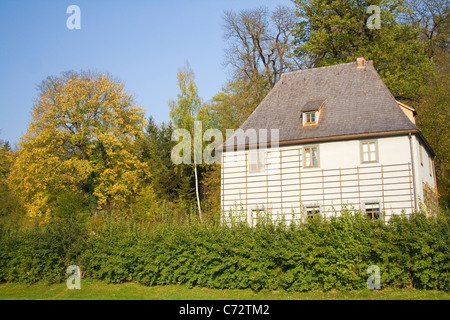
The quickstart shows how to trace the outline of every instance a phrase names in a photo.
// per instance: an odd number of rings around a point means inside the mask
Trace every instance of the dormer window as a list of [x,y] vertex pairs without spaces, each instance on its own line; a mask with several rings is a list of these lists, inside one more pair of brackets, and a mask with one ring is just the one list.
[[304,113],[304,125],[307,125],[316,124],[316,111],[309,111]]
[[303,126],[317,125],[319,121],[319,117],[321,112],[321,110],[325,103],[325,99],[320,99],[316,100],[312,100],[308,101],[302,106],[301,111],[301,117]]

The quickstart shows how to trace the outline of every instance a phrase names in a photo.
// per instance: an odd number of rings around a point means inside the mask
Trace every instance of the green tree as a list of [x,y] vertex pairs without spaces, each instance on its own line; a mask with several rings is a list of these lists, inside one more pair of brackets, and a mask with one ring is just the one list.
[[158,198],[167,201],[174,201],[177,195],[176,191],[180,184],[181,180],[181,170],[176,170],[176,166],[171,160],[171,151],[176,143],[172,139],[174,129],[171,122],[156,124],[153,118],[149,117],[147,124],[146,131],[143,138],[140,142],[142,153],[142,159],[148,164],[149,170],[152,173],[147,182],[152,185]]
[[214,96],[209,102],[204,105],[204,109],[216,127],[221,129],[225,133],[225,129],[237,129],[246,120],[268,93],[269,89],[266,85],[265,81],[260,79],[260,81],[255,80],[253,81],[236,81],[230,80],[221,91]]
[[[190,133],[190,137],[194,138],[195,132],[195,122],[199,120],[198,116],[202,105],[195,82],[195,76],[188,63],[184,68],[178,71],[177,77],[178,81],[178,86],[180,91],[177,95],[177,100],[169,100],[170,112],[170,116],[174,125],[178,129],[185,129]],[[192,163],[194,174],[197,205],[200,222],[202,219],[202,215],[199,190],[199,179],[197,169],[197,162],[195,158]],[[192,152],[195,148],[191,148]]]
[[149,174],[146,164],[140,161],[135,139],[142,134],[145,121],[141,108],[136,106],[132,96],[126,92],[122,83],[105,74],[97,74],[89,72],[66,72],[59,76],[51,76],[44,80],[39,87],[39,95],[32,114],[32,120],[28,127],[26,134],[22,137],[16,160],[9,176],[10,185],[16,190],[26,205],[27,212],[31,217],[42,215],[49,217],[52,207],[61,191],[81,191],[95,196],[97,208],[125,207],[137,194],[142,187],[142,179]]
[[412,105],[417,109],[417,124],[436,153],[435,165],[439,195],[442,203],[446,203],[449,208],[450,206],[450,142],[448,138],[450,135],[450,78],[448,77],[450,65],[447,61],[446,65],[442,65],[438,66],[431,80],[424,87],[420,93],[420,99]]
[[[368,60],[373,60],[375,68],[391,91],[397,99],[408,100],[418,99],[416,94],[432,72],[433,66],[426,53],[426,46],[420,42],[420,31],[412,25],[398,23],[399,13],[405,12],[401,0],[336,0],[332,1],[312,0],[294,0],[297,10],[297,14],[300,20],[294,28],[295,39],[293,43],[295,54],[310,67],[317,67],[355,61],[357,57],[363,56]],[[377,5],[380,9],[381,27],[371,29],[366,25],[370,15],[366,9],[371,5]]]
[[440,197],[441,203],[450,206],[450,146],[447,138],[450,134],[450,95],[450,80],[448,76],[450,69],[449,37],[450,33],[450,9],[449,2],[444,0],[406,0],[405,4],[408,9],[404,20],[420,31],[420,42],[424,44],[428,56],[434,64],[434,69],[432,75],[417,94],[419,98],[410,104],[417,109],[417,124],[436,153],[435,165],[437,178],[438,190]]

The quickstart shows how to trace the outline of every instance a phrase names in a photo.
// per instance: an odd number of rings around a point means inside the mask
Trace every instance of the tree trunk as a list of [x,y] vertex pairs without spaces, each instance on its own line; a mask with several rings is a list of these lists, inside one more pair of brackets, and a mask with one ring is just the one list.
[[196,195],[198,208],[199,212],[199,217],[201,223],[202,221],[202,216],[200,203],[199,194],[198,183],[197,166],[198,165],[194,164],[195,181],[196,189]]

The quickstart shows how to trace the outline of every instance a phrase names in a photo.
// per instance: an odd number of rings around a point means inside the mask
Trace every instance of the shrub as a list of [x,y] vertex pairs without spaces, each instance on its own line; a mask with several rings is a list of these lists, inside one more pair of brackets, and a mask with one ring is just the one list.
[[83,233],[83,225],[70,226],[61,220],[47,226],[13,232],[2,232],[0,249],[0,276],[5,280],[32,282],[37,280],[62,281],[65,270],[70,264],[78,264],[88,277],[115,283],[134,281],[147,285],[183,284],[213,288],[251,288],[255,290],[282,288],[289,291],[328,290],[332,289],[347,290],[365,288],[368,275],[365,270],[371,265],[378,265],[381,270],[382,287],[407,287],[449,290],[449,227],[445,221],[419,213],[408,218],[404,216],[393,217],[387,224],[369,219],[357,212],[345,212],[340,217],[323,220],[317,219],[295,226],[275,225],[267,221],[250,228],[245,224],[226,225],[202,224],[195,220],[188,220],[184,223],[139,223],[134,219],[103,217],[103,223],[89,234]]
[[56,219],[43,226],[35,226],[31,228],[24,228],[16,230],[2,230],[0,246],[0,280],[7,281],[15,281],[29,283],[41,281],[52,283],[61,282],[65,277],[65,272],[67,267],[72,264],[77,264],[82,251],[84,250],[85,236],[85,230],[82,224],[76,220],[67,219],[63,220]]

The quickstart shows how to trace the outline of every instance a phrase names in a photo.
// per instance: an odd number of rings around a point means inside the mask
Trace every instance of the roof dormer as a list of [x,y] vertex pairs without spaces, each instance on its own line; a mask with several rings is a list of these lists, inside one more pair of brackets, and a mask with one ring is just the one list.
[[317,125],[319,123],[320,113],[321,110],[325,103],[325,99],[318,99],[316,100],[311,100],[306,102],[301,109],[301,113],[302,125],[305,126]]

